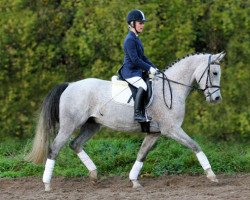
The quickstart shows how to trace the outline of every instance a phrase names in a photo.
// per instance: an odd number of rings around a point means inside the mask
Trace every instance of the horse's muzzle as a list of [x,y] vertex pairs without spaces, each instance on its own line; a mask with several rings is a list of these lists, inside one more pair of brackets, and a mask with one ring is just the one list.
[[212,98],[212,103],[220,103],[222,100],[222,98],[220,94],[219,96],[216,96],[213,100]]
[[222,101],[222,97],[220,93],[220,90],[215,91],[217,92],[211,93],[206,94],[206,101],[210,103],[220,103]]

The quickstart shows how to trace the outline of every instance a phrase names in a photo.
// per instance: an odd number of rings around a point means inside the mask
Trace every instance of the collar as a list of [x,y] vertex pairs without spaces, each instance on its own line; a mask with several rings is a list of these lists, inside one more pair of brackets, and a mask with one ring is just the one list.
[[132,36],[137,38],[139,36],[132,31],[129,31],[129,34],[132,35]]

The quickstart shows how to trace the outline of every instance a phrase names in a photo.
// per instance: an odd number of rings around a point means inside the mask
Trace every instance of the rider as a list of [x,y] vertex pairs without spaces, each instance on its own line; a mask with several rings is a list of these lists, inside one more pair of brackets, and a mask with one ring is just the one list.
[[139,10],[133,10],[128,13],[127,20],[129,31],[124,41],[124,51],[125,55],[124,58],[124,62],[120,70],[120,74],[126,81],[132,85],[137,88],[135,99],[134,110],[134,120],[140,122],[146,122],[147,120],[143,111],[144,109],[143,107],[144,101],[143,97],[145,92],[147,91],[147,86],[145,82],[142,77],[143,77],[143,72],[149,72],[154,75],[158,70],[154,65],[144,54],[144,48],[141,41],[138,36],[142,32],[144,27],[144,23],[146,20],[143,12]]

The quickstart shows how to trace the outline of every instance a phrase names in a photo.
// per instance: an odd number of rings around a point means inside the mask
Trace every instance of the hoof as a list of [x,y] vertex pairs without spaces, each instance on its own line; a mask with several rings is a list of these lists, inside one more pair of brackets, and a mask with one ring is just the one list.
[[217,176],[207,176],[207,177],[210,181],[218,183],[219,182],[217,178],[215,177]]
[[210,181],[218,183],[219,182],[217,178],[216,177],[216,176],[212,170],[211,169],[207,169],[206,172],[207,177]]
[[136,189],[140,189],[144,187],[138,182],[140,181],[136,180],[132,180],[132,184],[133,184],[132,188]]
[[97,174],[97,170],[92,170],[94,171],[90,171],[89,176],[90,180],[94,182],[96,182],[98,178]]
[[44,183],[45,189],[46,193],[47,192],[51,191],[50,183]]

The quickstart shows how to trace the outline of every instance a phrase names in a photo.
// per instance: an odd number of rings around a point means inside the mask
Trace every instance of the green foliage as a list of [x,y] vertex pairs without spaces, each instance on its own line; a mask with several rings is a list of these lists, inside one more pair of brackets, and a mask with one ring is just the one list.
[[127,32],[125,18],[129,10],[136,8],[143,10],[150,21],[146,24],[144,33],[140,36],[144,43],[146,55],[161,69],[176,59],[189,53],[198,52],[206,52],[217,53],[225,49],[227,53],[222,70],[222,93],[224,100],[222,104],[215,106],[206,105],[200,95],[194,92],[188,100],[187,115],[184,125],[185,130],[192,134],[204,134],[217,139],[239,139],[246,140],[250,139],[249,93],[248,92],[250,76],[249,67],[250,42],[249,33],[249,6],[247,0],[203,1],[172,0],[168,1],[157,0],[153,1],[132,1],[128,0],[120,1],[113,0],[93,1],[73,1],[63,0],[59,1],[45,0],[30,1],[26,0],[0,0],[0,83],[1,87],[0,94],[0,137],[12,136],[23,137],[29,137],[33,132],[36,113],[44,97],[53,86],[61,82],[78,80],[89,77],[96,77],[108,80],[121,66],[123,59],[123,40]]
[[[106,138],[96,138],[88,142],[84,148],[88,154],[93,160],[96,165],[101,176],[112,175],[118,175],[127,176],[135,160],[142,141],[141,137],[126,137],[118,139],[116,137]],[[195,155],[190,150],[171,140],[161,138],[157,143],[154,149],[150,151],[141,173],[142,176],[159,176],[165,174],[178,174],[182,173],[197,174],[202,174],[203,170],[199,164]],[[227,173],[250,172],[250,149],[248,144],[228,143],[221,142],[217,143],[208,142],[207,137],[197,137],[197,142],[202,145],[203,149],[207,156],[213,168],[216,173]],[[36,165],[24,161],[23,158],[32,143],[29,141],[10,140],[0,143],[0,177],[42,176],[44,165]],[[87,176],[88,172],[74,152],[66,145],[59,154],[55,167],[54,175],[71,177],[82,176]]]

